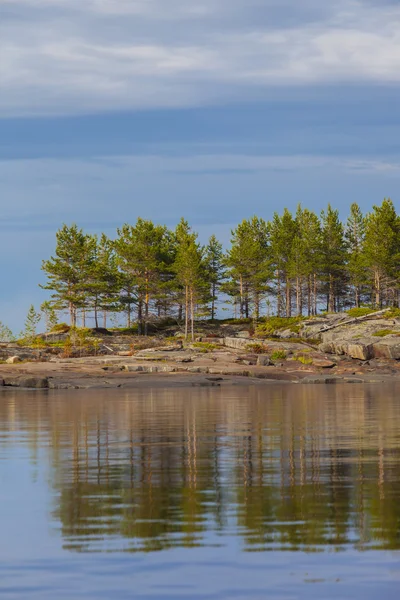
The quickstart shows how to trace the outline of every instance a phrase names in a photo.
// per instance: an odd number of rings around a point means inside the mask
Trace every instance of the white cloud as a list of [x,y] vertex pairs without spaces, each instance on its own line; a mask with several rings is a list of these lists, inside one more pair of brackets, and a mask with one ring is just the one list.
[[[299,12],[296,24],[287,22],[287,16],[280,17],[273,23],[268,22],[268,9],[273,14],[279,3],[271,0],[263,9],[261,1],[229,0],[89,0],[84,3],[73,0],[2,0],[0,4],[6,17],[0,27],[0,115],[51,114],[68,114],[120,109],[203,105],[239,97],[251,99],[254,94],[272,87],[366,82],[400,84],[400,7],[395,5],[374,5],[348,0],[336,0],[327,14],[320,14],[314,0],[301,4],[306,15]],[[263,11],[260,23],[250,19],[252,7]],[[294,0],[286,0],[287,14],[297,9]],[[159,22],[175,20],[175,25],[161,26]],[[247,26],[242,26],[240,17],[249,16]],[[226,13],[226,24],[217,20]],[[24,10],[30,10],[29,18],[24,17]]]

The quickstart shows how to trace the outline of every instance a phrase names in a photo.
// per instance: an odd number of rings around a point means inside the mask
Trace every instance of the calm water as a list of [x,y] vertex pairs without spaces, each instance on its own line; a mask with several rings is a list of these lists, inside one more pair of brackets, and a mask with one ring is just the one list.
[[282,599],[397,599],[400,595],[400,387],[348,386],[298,386],[120,391],[26,392],[1,391],[0,400],[0,599],[149,599],[239,600]]

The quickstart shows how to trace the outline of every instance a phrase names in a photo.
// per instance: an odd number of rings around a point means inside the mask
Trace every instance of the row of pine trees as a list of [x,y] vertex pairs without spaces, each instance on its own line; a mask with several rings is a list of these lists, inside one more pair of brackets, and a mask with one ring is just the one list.
[[140,218],[135,225],[124,224],[118,231],[115,239],[86,233],[75,225],[62,227],[57,233],[55,256],[43,262],[43,269],[47,275],[47,283],[43,287],[51,291],[50,305],[55,311],[69,311],[71,324],[76,326],[78,317],[84,326],[92,318],[96,327],[105,326],[112,315],[123,315],[128,328],[137,322],[140,333],[146,334],[149,322],[169,317],[185,323],[186,334],[193,330],[195,319],[202,317],[216,318],[222,305],[231,305],[231,316],[238,318],[254,318],[274,314],[278,316],[315,315],[321,310],[332,312],[363,304],[379,307],[398,306],[400,297],[400,219],[391,200],[386,198],[380,206],[374,206],[371,212],[364,214],[356,203],[352,204],[346,223],[340,220],[338,211],[329,206],[319,215],[299,205],[294,215],[286,208],[282,214],[275,213],[270,222],[255,216],[240,223],[232,232],[230,247],[226,250],[213,234],[205,246],[201,245],[196,234],[183,218],[174,230]]

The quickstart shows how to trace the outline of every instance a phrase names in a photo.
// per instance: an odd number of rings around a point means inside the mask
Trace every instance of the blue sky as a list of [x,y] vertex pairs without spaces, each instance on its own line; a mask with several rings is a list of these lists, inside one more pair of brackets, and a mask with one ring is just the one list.
[[400,112],[398,105],[400,86],[400,2],[380,0],[333,0],[327,3],[315,0],[88,0],[0,0],[0,269],[1,275],[0,320],[19,331],[31,301],[38,306],[47,295],[37,287],[43,276],[39,266],[54,250],[55,230],[63,223],[76,222],[91,231],[106,231],[110,236],[122,222],[134,222],[139,215],[172,225],[184,214],[204,239],[214,230],[226,244],[231,229],[238,221],[255,213],[267,218],[285,206],[294,208],[298,202],[320,211],[329,201],[339,208],[344,219],[350,202],[358,201],[365,210],[389,195],[397,205],[400,176]]

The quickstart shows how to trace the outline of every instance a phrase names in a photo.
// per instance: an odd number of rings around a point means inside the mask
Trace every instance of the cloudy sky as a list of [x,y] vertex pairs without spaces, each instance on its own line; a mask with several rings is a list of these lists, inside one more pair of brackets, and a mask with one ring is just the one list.
[[173,0],[0,0],[0,270],[1,274],[0,319],[19,331],[31,301],[38,305],[47,296],[39,289],[41,260],[53,253],[55,232],[62,223],[76,222],[91,231],[106,231],[110,236],[122,222],[134,222],[139,215],[173,226],[182,214],[188,218],[204,240],[214,230],[226,244],[232,225],[255,213],[267,218],[285,206],[293,208],[300,202],[319,211],[329,201],[339,208],[344,219],[350,202],[357,201],[367,210],[388,195],[397,203],[400,178],[400,110],[398,104],[400,85],[400,2],[394,0]]

